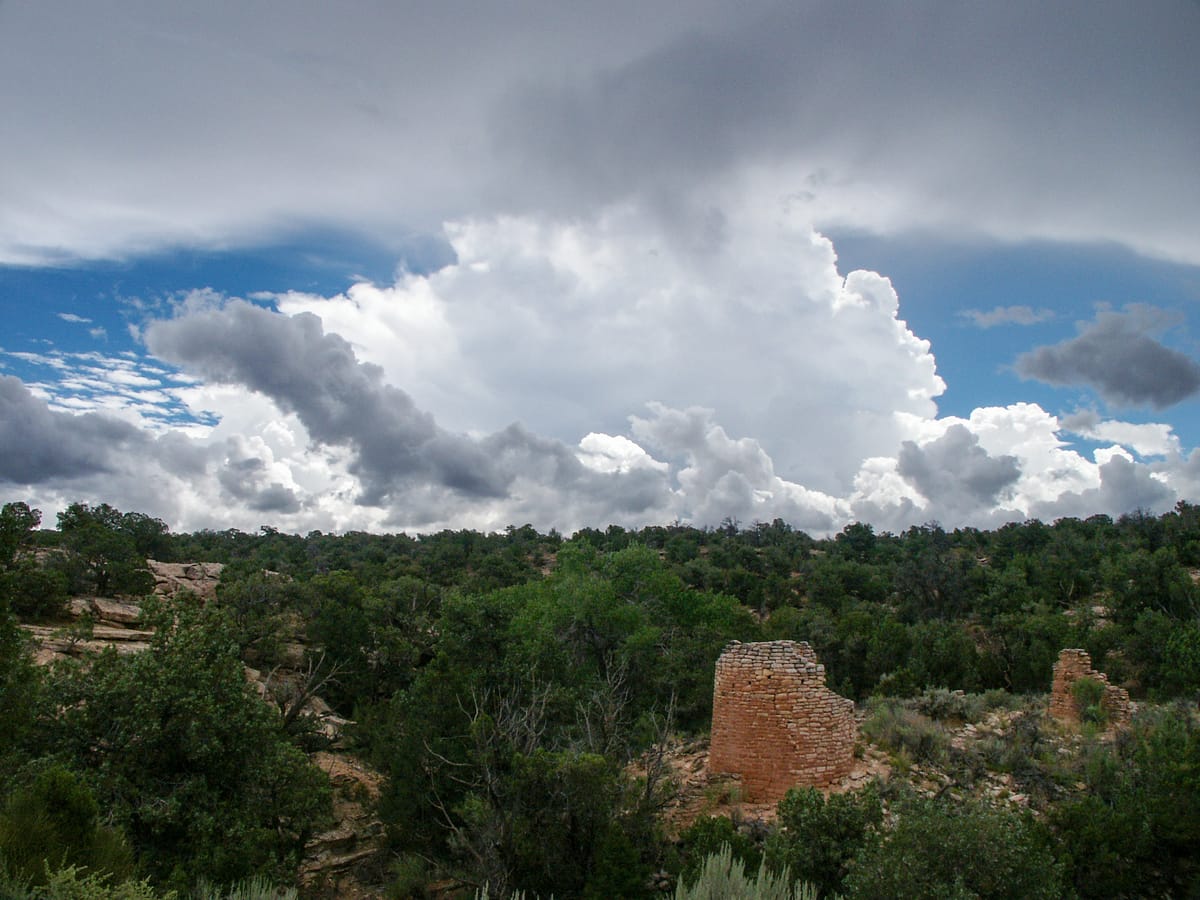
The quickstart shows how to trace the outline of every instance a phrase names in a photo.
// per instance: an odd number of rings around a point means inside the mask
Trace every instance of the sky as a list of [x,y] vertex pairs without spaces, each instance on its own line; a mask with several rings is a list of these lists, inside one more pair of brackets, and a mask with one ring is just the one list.
[[921,523],[993,528],[1010,521],[1167,510],[1200,494],[1200,1],[975,3],[814,0],[545,2],[164,3],[0,0],[0,501],[24,500],[52,516],[71,502],[106,503],[160,517],[174,529],[430,531],[532,524],[538,529],[773,521],[825,536],[856,520],[893,533]]

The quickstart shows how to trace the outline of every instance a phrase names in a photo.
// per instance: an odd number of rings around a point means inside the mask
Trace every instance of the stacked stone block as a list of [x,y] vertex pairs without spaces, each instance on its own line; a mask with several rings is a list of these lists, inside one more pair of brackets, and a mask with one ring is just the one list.
[[1090,655],[1083,649],[1063,649],[1054,667],[1049,713],[1054,718],[1065,723],[1078,725],[1080,721],[1079,711],[1073,691],[1074,684],[1081,678],[1089,678],[1103,684],[1104,690],[1101,700],[1101,706],[1107,714],[1110,727],[1126,727],[1131,721],[1131,707],[1128,693],[1120,687],[1109,684],[1106,674],[1093,670]]
[[744,643],[734,641],[723,650],[716,667],[709,772],[741,775],[743,798],[749,802],[770,803],[780,800],[789,788],[797,786],[831,787],[851,772],[857,731],[853,702],[834,693],[825,686],[825,669],[807,642],[787,641]]

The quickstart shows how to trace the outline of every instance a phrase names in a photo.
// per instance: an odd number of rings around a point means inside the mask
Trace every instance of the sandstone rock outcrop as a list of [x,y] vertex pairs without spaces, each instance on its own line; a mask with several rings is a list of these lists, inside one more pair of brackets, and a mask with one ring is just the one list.
[[203,562],[191,563],[167,563],[147,559],[147,566],[155,580],[154,594],[172,599],[184,591],[189,591],[206,602],[214,600],[216,596],[216,590],[224,565],[220,563]]
[[1130,724],[1132,713],[1130,699],[1126,690],[1109,683],[1106,675],[1093,669],[1090,655],[1083,649],[1063,649],[1054,667],[1049,713],[1055,719],[1066,724],[1079,725],[1081,720],[1080,711],[1074,692],[1074,686],[1080,679],[1087,678],[1098,682],[1102,687],[1100,705],[1107,717],[1109,728],[1121,728]]
[[776,802],[793,786],[832,787],[851,773],[857,731],[853,702],[826,688],[824,668],[807,642],[782,641],[743,643],[734,641],[725,648],[716,666],[709,772],[740,774],[744,799],[751,802]]
[[305,847],[305,856],[300,868],[300,882],[307,887],[321,886],[333,890],[338,897],[375,896],[364,891],[360,869],[376,865],[386,843],[383,825],[373,811],[380,794],[383,776],[350,755],[319,752],[312,755],[311,760],[329,776],[333,791],[335,827],[312,838]]

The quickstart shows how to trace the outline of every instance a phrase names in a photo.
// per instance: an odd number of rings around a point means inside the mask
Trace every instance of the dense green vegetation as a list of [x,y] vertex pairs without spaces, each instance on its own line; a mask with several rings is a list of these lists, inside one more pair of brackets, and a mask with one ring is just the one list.
[[[223,531],[176,535],[150,516],[75,503],[46,531],[36,510],[11,502],[0,513],[0,846],[4,877],[29,894],[68,880],[107,879],[97,890],[192,891],[203,882],[229,884],[256,874],[288,883],[306,838],[328,822],[328,786],[304,755],[322,742],[302,719],[259,701],[242,676],[243,660],[266,670],[284,661],[284,640],[299,627],[310,655],[306,669],[338,713],[353,720],[353,749],[387,775],[379,808],[392,850],[390,892],[418,898],[433,879],[498,896],[644,897],[666,876],[688,897],[702,879],[751,885],[764,896],[803,890],[854,897],[1184,896],[1200,891],[1200,730],[1194,717],[1200,674],[1200,508],[1182,503],[1171,513],[1010,524],[993,531],[920,526],[892,536],[855,523],[831,539],[815,540],[781,522],[707,529],[673,526],[542,535],[528,525],[492,535],[463,531],[421,536]],[[727,640],[809,640],[828,670],[830,686],[867,706],[864,736],[891,755],[896,774],[888,783],[826,799],[809,790],[783,800],[775,827],[755,829],[727,818],[700,819],[673,841],[659,818],[674,789],[662,753],[670,740],[707,732],[714,663]],[[142,604],[155,641],[147,653],[89,658],[35,670],[16,620],[60,622],[67,594],[140,595],[149,591],[144,559],[225,562],[218,603]],[[1144,703],[1132,729],[1110,740],[1090,721],[1066,751],[1037,711],[1060,648],[1084,647],[1097,666]],[[1011,728],[974,750],[951,745],[947,723],[975,722],[997,709],[1011,716]],[[1003,773],[1026,800],[1018,806],[976,790],[990,773]],[[902,776],[923,767],[944,773],[936,797]]]

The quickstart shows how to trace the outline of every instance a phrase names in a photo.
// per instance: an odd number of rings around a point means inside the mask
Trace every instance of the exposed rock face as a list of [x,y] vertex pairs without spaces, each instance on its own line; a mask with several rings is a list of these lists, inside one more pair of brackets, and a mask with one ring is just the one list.
[[155,580],[154,594],[172,599],[184,591],[190,591],[205,602],[215,600],[217,587],[224,565],[220,563],[166,563],[147,559],[147,566]]
[[1128,693],[1120,687],[1109,684],[1106,675],[1092,668],[1090,655],[1083,649],[1063,649],[1053,670],[1053,678],[1049,712],[1052,717],[1064,723],[1075,725],[1080,724],[1080,711],[1073,692],[1074,685],[1082,678],[1089,678],[1100,683],[1104,687],[1100,705],[1107,715],[1110,728],[1122,728],[1128,726],[1131,720],[1131,705]]
[[368,871],[364,880],[362,870],[377,865],[385,844],[385,836],[382,824],[372,811],[379,797],[383,776],[349,755],[319,752],[312,755],[311,761],[328,774],[332,785],[335,827],[313,837],[305,847],[305,856],[300,869],[300,883],[307,887],[321,886],[333,890],[337,897],[378,896],[363,885],[372,880]]
[[89,617],[95,622],[113,626],[131,627],[137,625],[141,617],[141,607],[139,603],[121,602],[109,599],[96,597],[76,597],[71,599],[69,609],[73,618]]
[[95,625],[86,629],[23,625],[24,629],[33,637],[35,643],[34,662],[40,665],[46,665],[59,659],[82,656],[88,653],[98,653],[111,646],[120,654],[139,652],[148,648],[153,635],[152,631],[127,628],[121,626]]
[[723,652],[716,666],[709,772],[740,774],[744,798],[750,802],[774,803],[790,788],[797,786],[832,787],[846,777],[853,767],[853,750],[857,734],[853,702],[834,693],[825,686],[825,669],[807,642],[777,641],[753,643],[732,642]]

